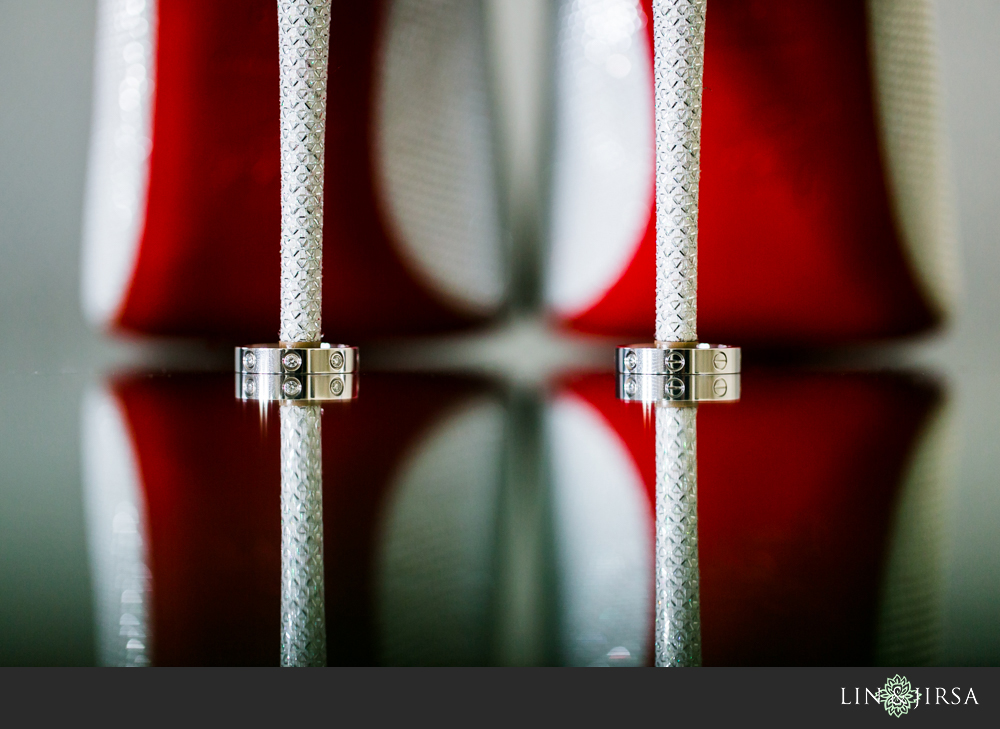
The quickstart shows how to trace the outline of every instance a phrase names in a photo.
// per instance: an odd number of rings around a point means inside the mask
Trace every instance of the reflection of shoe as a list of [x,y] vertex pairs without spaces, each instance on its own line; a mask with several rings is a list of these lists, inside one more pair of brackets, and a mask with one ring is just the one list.
[[[925,330],[950,312],[954,291],[951,270],[953,236],[938,121],[931,7],[927,2],[908,3],[772,0],[765,2],[720,2],[712,4],[707,20],[701,153],[698,326],[702,341],[825,343],[899,335]],[[654,307],[653,114],[649,15],[650,0],[564,0],[561,6],[556,67],[551,240],[546,297],[550,308],[564,324],[585,331],[641,338],[652,336]]]
[[[102,661],[113,664],[139,659],[159,665],[277,665],[279,656],[281,572],[279,414],[273,405],[262,423],[260,409],[232,399],[230,375],[151,378],[142,375],[115,378],[103,392],[91,394],[84,402],[83,478]],[[498,510],[506,420],[501,398],[488,385],[460,378],[368,374],[363,397],[345,406],[326,405],[322,413],[325,594],[330,665],[490,663]],[[122,575],[142,575],[137,603],[122,604]],[[132,540],[122,548],[119,528],[127,516]],[[132,637],[143,639],[143,652],[125,648]]]
[[[343,407],[325,406],[322,413],[325,593],[329,664],[519,662],[630,665],[652,662],[654,558],[655,416],[615,398],[614,375],[578,376],[558,386],[543,410],[505,405],[491,386],[456,377],[367,374],[362,397]],[[697,512],[703,662],[710,664],[860,665],[879,659],[897,666],[933,662],[941,625],[941,498],[947,483],[940,450],[946,420],[935,415],[941,397],[935,387],[896,375],[769,375],[750,372],[739,404],[699,408]],[[230,376],[121,377],[83,403],[83,481],[102,660],[169,664],[274,664],[278,663],[281,574],[279,412],[272,405],[263,424],[259,408],[232,399]]]
[[[945,425],[938,388],[901,375],[745,374],[740,404],[698,408],[697,441],[697,514],[702,645],[704,665],[866,665],[876,661],[910,665],[933,664],[941,634],[941,498],[949,481],[940,461]],[[580,662],[613,661],[606,652],[623,645],[641,661],[651,661],[650,626],[652,607],[653,521],[656,465],[654,416],[615,398],[613,374],[574,377],[560,390],[549,411],[554,517],[559,543],[562,594],[587,597],[582,603],[568,603],[562,639],[566,654]]]
[[[223,336],[245,341],[272,341],[278,326],[279,171],[277,17],[273,0],[222,0],[208,4],[186,0],[138,3],[101,0],[95,119],[87,195],[83,259],[83,301],[89,320],[102,327],[157,334]],[[392,332],[422,332],[452,328],[487,318],[497,311],[506,295],[494,175],[482,21],[478,4],[461,1],[385,0],[381,2],[333,3],[326,155],[323,320],[346,339]]]

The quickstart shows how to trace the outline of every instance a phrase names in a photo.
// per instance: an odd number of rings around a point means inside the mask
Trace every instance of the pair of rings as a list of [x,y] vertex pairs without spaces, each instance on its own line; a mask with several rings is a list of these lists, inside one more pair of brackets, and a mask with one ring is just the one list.
[[314,346],[271,344],[254,345],[235,348],[237,398],[248,400],[309,401],[349,400],[357,397],[359,356],[357,347],[324,343]]
[[617,348],[617,395],[620,400],[653,403],[686,404],[710,401],[723,402],[740,400],[741,349],[737,347],[692,342],[684,343],[624,345]]

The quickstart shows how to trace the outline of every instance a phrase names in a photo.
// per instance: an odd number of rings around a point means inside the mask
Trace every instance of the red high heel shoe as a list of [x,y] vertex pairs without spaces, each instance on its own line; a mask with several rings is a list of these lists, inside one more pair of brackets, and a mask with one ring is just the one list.
[[[279,248],[278,20],[273,0],[135,2],[104,0],[101,4],[93,142],[87,191],[83,256],[83,303],[88,319],[103,328],[149,334],[221,337],[241,341],[271,341],[278,326]],[[505,302],[507,277],[498,212],[482,21],[477,3],[389,0],[333,5],[326,151],[323,321],[345,339],[452,329],[490,318]]]
[[[699,333],[703,341],[828,344],[925,332],[951,312],[955,295],[953,234],[943,147],[938,125],[932,14],[929,3],[898,4],[861,1],[713,0],[708,11],[705,53],[699,223]],[[643,340],[652,338],[654,304],[653,129],[650,0],[567,0],[561,7],[556,68],[551,227],[546,290],[547,308],[558,323],[582,331]]]

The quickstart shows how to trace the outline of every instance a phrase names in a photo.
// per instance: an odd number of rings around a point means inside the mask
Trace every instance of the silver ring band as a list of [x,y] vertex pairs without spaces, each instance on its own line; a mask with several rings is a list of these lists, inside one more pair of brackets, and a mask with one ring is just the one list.
[[737,347],[691,342],[693,343],[661,344],[653,343],[618,346],[616,353],[616,369],[618,373],[649,375],[699,375],[738,374],[741,370],[741,349]]
[[357,397],[359,376],[352,374],[302,375],[258,374],[240,373],[236,375],[236,395],[238,399],[247,400],[306,402],[350,400]]
[[359,356],[357,347],[324,343],[318,346],[285,346],[279,343],[254,345],[235,348],[236,371],[242,374],[285,374],[308,375],[353,373],[359,369]]
[[658,404],[689,404],[703,402],[732,402],[740,399],[740,374],[706,375],[662,375],[618,374],[617,379],[617,397],[625,401]]

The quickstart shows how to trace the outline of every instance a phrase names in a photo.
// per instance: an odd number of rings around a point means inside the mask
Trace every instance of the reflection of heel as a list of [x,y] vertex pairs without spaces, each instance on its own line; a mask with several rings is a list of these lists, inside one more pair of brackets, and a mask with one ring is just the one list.
[[281,667],[319,667],[327,665],[327,642],[325,606],[323,524],[323,465],[320,408],[316,405],[283,404],[280,408],[281,450]]
[[655,634],[655,665],[661,667],[701,666],[702,660],[701,637],[700,581],[698,552],[697,469],[697,408],[658,406],[655,411],[656,445],[655,601],[656,607]]

